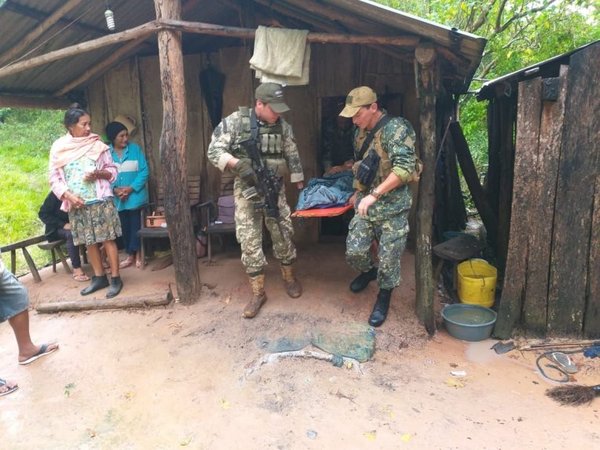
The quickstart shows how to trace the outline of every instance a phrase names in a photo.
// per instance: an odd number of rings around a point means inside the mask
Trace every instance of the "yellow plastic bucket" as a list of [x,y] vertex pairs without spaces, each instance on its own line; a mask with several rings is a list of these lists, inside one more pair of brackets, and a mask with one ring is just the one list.
[[480,305],[488,308],[493,306],[495,298],[495,292],[497,277],[497,269],[484,260],[475,258],[460,263],[457,268],[458,278],[458,295],[462,303]]

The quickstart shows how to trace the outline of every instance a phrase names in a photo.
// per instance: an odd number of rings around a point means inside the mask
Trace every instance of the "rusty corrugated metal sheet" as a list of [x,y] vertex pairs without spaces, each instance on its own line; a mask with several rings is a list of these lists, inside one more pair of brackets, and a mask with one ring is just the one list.
[[[455,79],[459,90],[466,90],[481,57],[485,43],[484,39],[437,24],[364,0],[280,0],[276,2],[269,0],[255,0],[251,6],[259,19],[271,18],[278,20],[283,26],[304,28],[317,32],[333,32],[366,35],[415,36],[443,47],[466,63],[450,65],[445,68],[445,76]],[[105,59],[122,45],[116,45],[85,53],[18,73],[0,78],[0,94],[40,94],[51,95]],[[28,46],[25,59],[95,39],[108,34],[104,16],[105,2],[85,0]],[[0,28],[3,36],[0,42],[0,61],[49,15],[65,4],[66,0],[7,0],[0,10]],[[245,26],[239,22],[243,16],[234,2],[223,2],[211,0],[183,0],[184,20],[212,23],[230,26]],[[132,28],[153,20],[155,16],[154,0],[112,0],[110,4],[115,16],[118,31]],[[184,47],[196,52],[208,48],[213,49],[220,44],[231,45],[234,40],[201,35],[184,35]],[[156,52],[156,40],[152,36],[137,53],[151,54]],[[405,55],[410,55],[410,49],[402,49]],[[0,64],[0,68],[7,66],[5,62]]]

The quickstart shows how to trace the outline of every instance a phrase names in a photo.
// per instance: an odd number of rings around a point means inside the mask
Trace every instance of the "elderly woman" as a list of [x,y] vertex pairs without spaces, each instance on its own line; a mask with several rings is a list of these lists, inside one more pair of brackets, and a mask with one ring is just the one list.
[[[112,298],[119,294],[123,286],[119,272],[118,250],[115,239],[122,234],[120,220],[112,199],[111,183],[116,178],[117,169],[112,159],[108,146],[102,142],[97,134],[91,133],[89,114],[78,105],[73,105],[65,112],[64,125],[68,132],[53,143],[50,154],[49,174],[52,191],[62,201],[61,209],[68,212],[74,245],[86,244],[88,257],[94,272],[91,284],[81,291],[81,295],[87,295],[104,288],[109,287],[105,297]],[[110,284],[103,268],[100,251],[100,243],[106,251],[111,271]]]
[[148,191],[146,185],[149,173],[145,157],[139,145],[129,141],[129,131],[126,125],[118,121],[112,121],[106,127],[106,135],[110,143],[111,155],[118,169],[118,175],[113,184],[114,201],[118,211],[122,227],[125,250],[128,256],[120,264],[120,268],[129,267],[135,263],[137,268],[141,268],[143,263],[139,257],[140,240],[138,236],[138,232],[141,226],[141,218],[140,211],[148,202]]

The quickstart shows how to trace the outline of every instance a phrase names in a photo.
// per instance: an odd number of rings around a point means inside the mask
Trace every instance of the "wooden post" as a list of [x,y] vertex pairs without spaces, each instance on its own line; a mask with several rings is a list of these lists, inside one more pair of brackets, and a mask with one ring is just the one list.
[[[162,92],[163,120],[159,148],[165,192],[164,205],[173,256],[178,295],[182,303],[191,303],[199,297],[201,287],[195,250],[195,239],[193,232],[187,189],[180,188],[187,185],[186,132],[187,124],[187,114],[183,58],[181,40],[181,33],[169,30],[161,30],[158,34],[159,60]],[[181,0],[155,0],[156,15],[158,19],[179,19],[181,12]]]
[[415,50],[417,92],[419,99],[420,125],[420,137],[419,142],[420,156],[424,164],[424,170],[421,176],[417,204],[416,271],[416,308],[418,316],[423,322],[429,334],[433,335],[435,331],[434,308],[433,302],[434,286],[432,263],[432,221],[434,197],[436,148],[436,90],[437,78],[436,53],[434,47],[422,45]]

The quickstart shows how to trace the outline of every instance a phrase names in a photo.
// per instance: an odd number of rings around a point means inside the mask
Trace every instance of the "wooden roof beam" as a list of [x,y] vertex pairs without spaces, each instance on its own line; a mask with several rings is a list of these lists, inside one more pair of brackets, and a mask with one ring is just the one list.
[[0,66],[17,56],[46,31],[60,20],[63,16],[82,2],[82,0],[70,0],[64,4],[64,5],[57,9],[40,24],[34,28],[32,32],[19,41],[19,43],[10,50],[0,57]]
[[134,28],[71,46],[20,62],[9,65],[0,69],[0,78],[15,74],[23,71],[83,53],[99,49],[109,45],[145,37],[157,32],[161,28],[157,22],[153,21]]
[[[9,0],[1,7],[4,9],[20,15],[25,16],[40,21],[46,20],[47,15],[45,12],[23,5],[17,4]],[[57,22],[66,25],[71,24],[87,34],[91,33],[100,36],[106,35],[106,30],[94,26],[88,23],[84,23],[79,21],[73,23],[73,19],[62,17]]]
[[[321,33],[316,33],[310,32],[306,38],[309,43],[361,44],[390,45],[404,47],[415,47],[421,39],[416,37],[398,36],[370,36],[343,34]],[[159,26],[184,32],[213,35],[246,39],[254,39],[256,30],[252,29],[225,26],[195,22],[189,22],[174,20],[162,20],[158,22]]]
[[[20,62],[9,65],[0,69],[0,78],[4,77],[79,54],[91,51],[121,42],[146,37],[163,29],[169,29],[177,31],[235,38],[254,39],[256,30],[236,27],[229,27],[218,25],[195,22],[188,22],[176,20],[163,20],[150,22],[134,28],[71,46]],[[343,34],[317,33],[309,33],[306,40],[311,43],[351,44],[372,45],[387,45],[412,48],[419,44],[419,38],[415,37],[389,36],[366,36]]]
[[145,39],[147,39],[147,36],[143,36],[128,43],[119,49],[101,63],[93,66],[92,68],[86,71],[76,79],[72,81],[58,91],[54,93],[54,96],[60,97],[77,87],[83,84],[101,74],[106,70],[119,62],[126,57],[136,49],[144,44]]
[[0,107],[23,108],[34,108],[51,109],[64,110],[73,102],[66,98],[57,98],[49,96],[17,95],[12,94],[10,95],[5,95],[0,93]]
[[[297,10],[291,10],[278,4],[269,4],[264,0],[258,2],[277,10],[283,14],[294,14],[302,17],[303,21],[316,27],[327,30],[332,33],[334,29],[336,33],[340,31],[332,26],[331,23],[324,20],[319,20],[318,16],[313,17],[308,15],[301,7]],[[339,29],[341,27],[348,29],[345,23],[340,22],[340,15],[335,16],[335,11],[328,7],[323,7],[320,3],[309,0],[303,0],[310,4],[311,11],[318,12],[329,19],[333,20]],[[411,48],[410,53],[404,53],[382,46],[370,45],[368,46],[393,58],[408,62],[412,62],[413,58],[413,52]],[[360,24],[364,29],[364,22],[357,21],[352,18],[348,19],[348,16],[344,16],[344,21],[348,20],[352,26]],[[337,18],[334,21],[333,17]]]

